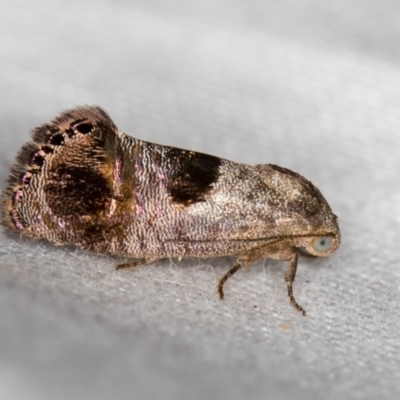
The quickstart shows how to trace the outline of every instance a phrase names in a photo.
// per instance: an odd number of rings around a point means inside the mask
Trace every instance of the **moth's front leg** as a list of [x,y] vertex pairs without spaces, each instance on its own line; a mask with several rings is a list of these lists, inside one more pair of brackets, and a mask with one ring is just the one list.
[[224,283],[235,273],[242,267],[242,262],[239,258],[234,265],[220,280],[218,285],[218,289],[219,295],[221,300],[224,299],[224,295],[223,288]]
[[284,275],[284,278],[287,284],[288,295],[291,303],[295,308],[303,314],[303,316],[306,316],[306,312],[297,302],[294,297],[293,292],[293,283],[295,279],[297,268],[298,259],[298,255],[296,251],[293,251],[293,255],[291,259],[290,259]]
[[292,244],[291,239],[282,239],[271,243],[263,247],[254,249],[246,254],[240,255],[233,267],[220,279],[218,286],[218,291],[221,299],[224,299],[223,287],[224,283],[236,272],[242,267],[248,269],[253,264],[265,258],[271,258],[283,261],[289,261],[289,263],[284,274],[284,278],[287,285],[288,295],[292,305],[306,317],[306,312],[297,302],[293,294],[293,284],[296,274],[298,259],[298,253]]

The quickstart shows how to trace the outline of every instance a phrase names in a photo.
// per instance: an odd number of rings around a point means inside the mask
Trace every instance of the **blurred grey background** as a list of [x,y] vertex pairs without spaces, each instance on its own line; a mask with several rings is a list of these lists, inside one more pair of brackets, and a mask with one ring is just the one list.
[[2,1],[0,17],[0,91],[1,95],[0,184],[2,189],[16,152],[27,139],[29,130],[55,116],[60,110],[79,104],[99,104],[107,110],[121,130],[142,139],[210,153],[248,164],[273,163],[298,171],[316,183],[339,217],[344,241],[338,253],[327,259],[301,259],[294,290],[298,301],[309,311],[306,319],[289,305],[283,279],[284,263],[268,260],[256,265],[247,273],[240,271],[226,284],[226,300],[220,302],[215,288],[219,278],[234,261],[229,258],[206,260],[165,260],[136,270],[114,271],[116,259],[19,239],[0,228],[0,398],[5,399],[348,399],[392,399],[400,397],[400,250],[400,151],[400,4],[397,0],[334,1],[301,0],[261,1],[215,0],[77,1]]

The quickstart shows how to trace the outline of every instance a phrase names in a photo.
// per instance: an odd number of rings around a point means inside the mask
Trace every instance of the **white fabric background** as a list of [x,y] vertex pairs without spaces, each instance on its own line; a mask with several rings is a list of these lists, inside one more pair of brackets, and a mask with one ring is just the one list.
[[0,398],[5,399],[292,399],[394,399],[400,395],[400,250],[400,116],[400,3],[395,0],[380,0],[323,2],[315,0],[245,1],[233,0],[53,1],[2,1],[0,17],[0,91],[1,95],[0,184],[4,188],[10,164],[32,128],[50,119],[62,109],[81,104],[99,104],[107,110],[121,130],[142,139],[206,152],[249,164],[274,163],[298,171],[316,183],[339,217],[344,241],[338,253],[327,259],[301,259],[294,290],[298,301],[309,311],[306,319],[289,305],[283,278],[284,264],[268,260],[234,276],[226,285],[226,299],[221,303],[215,290],[219,277],[232,265],[233,259],[191,260],[165,260],[151,266],[116,272],[113,267],[118,260],[71,249],[56,248],[46,243],[22,240],[0,229]]

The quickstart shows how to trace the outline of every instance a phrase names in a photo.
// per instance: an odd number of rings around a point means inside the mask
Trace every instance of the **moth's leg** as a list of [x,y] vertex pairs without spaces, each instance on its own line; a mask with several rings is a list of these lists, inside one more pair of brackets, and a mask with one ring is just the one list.
[[156,258],[140,258],[133,261],[126,263],[120,264],[115,266],[116,270],[122,269],[125,268],[129,268],[141,266],[153,263],[154,262],[158,259]]
[[291,304],[299,311],[304,315],[302,316],[306,316],[306,312],[297,302],[294,297],[293,292],[293,283],[295,279],[297,267],[298,260],[298,256],[297,252],[293,252],[293,256],[290,260],[284,275],[284,278],[287,284],[288,294]]
[[234,265],[220,280],[218,286],[218,290],[221,301],[224,297],[223,286],[226,281],[235,273],[242,267],[242,262],[239,258]]
[[271,245],[267,246],[264,250],[263,258],[267,257],[271,257],[271,258],[289,262],[284,274],[284,278],[287,285],[288,294],[291,304],[306,317],[306,312],[297,302],[293,294],[293,283],[295,279],[297,269],[298,259],[298,254],[296,249],[292,247],[290,241],[282,241]]
[[263,247],[252,249],[249,253],[240,255],[239,258],[235,264],[221,279],[218,286],[219,295],[222,300],[224,296],[223,289],[224,283],[241,267],[247,269],[253,264],[260,260],[268,257],[283,261],[290,261],[285,272],[284,277],[287,287],[289,299],[292,305],[306,317],[306,312],[297,302],[293,294],[293,284],[296,274],[298,259],[298,255],[297,251],[293,246],[291,239],[284,239],[282,240],[278,240]]

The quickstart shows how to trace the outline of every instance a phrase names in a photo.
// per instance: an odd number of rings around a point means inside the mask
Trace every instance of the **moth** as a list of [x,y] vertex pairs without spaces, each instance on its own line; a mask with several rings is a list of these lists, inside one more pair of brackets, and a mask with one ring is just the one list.
[[333,253],[340,245],[340,232],[336,217],[318,189],[302,176],[285,168],[270,164],[252,166],[197,152],[146,142],[129,136],[119,130],[104,110],[96,106],[84,106],[65,111],[51,121],[33,130],[32,140],[22,147],[11,170],[7,188],[2,193],[2,224],[28,238],[39,239],[45,238],[57,245],[72,245],[95,252],[130,257],[132,262],[116,266],[121,268],[145,265],[166,257],[188,257],[205,258],[227,256],[237,256],[236,263],[219,281],[218,288],[220,299],[224,297],[223,286],[228,279],[241,268],[247,269],[256,262],[267,257],[288,262],[284,276],[291,304],[306,316],[305,310],[294,299],[293,288],[300,249],[314,256],[324,257]]

